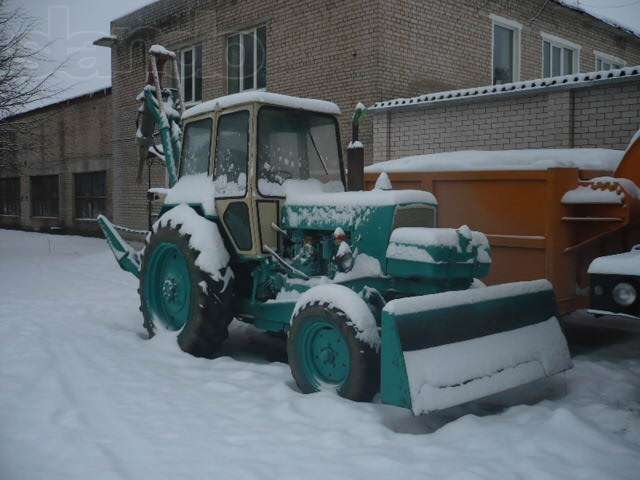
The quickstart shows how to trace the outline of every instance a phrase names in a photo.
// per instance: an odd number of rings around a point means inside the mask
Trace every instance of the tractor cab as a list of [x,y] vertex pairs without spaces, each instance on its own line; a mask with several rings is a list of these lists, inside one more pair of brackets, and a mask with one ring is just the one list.
[[254,257],[268,253],[266,249],[278,249],[278,226],[286,189],[294,183],[300,188],[313,188],[337,192],[345,190],[345,177],[337,116],[341,112],[336,105],[326,101],[304,99],[264,92],[250,92],[225,96],[188,109],[183,116],[184,137],[178,171],[180,177],[206,173],[214,178],[217,214],[239,256]]

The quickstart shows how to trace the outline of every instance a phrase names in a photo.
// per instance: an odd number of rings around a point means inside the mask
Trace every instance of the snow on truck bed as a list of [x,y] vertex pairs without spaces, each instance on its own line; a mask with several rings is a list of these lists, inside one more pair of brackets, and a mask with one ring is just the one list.
[[545,170],[551,168],[576,168],[584,170],[601,170],[614,172],[623,157],[624,151],[605,149],[524,149],[522,150],[487,151],[476,151],[472,150],[438,153],[403,157],[396,160],[376,163],[365,168],[365,173],[398,172],[474,171],[509,170]]
[[153,340],[145,340],[135,278],[119,269],[103,240],[0,230],[0,478],[4,480],[218,479],[347,479],[352,480],[403,479],[554,480],[558,479],[629,480],[637,478],[640,467],[640,335],[607,342],[574,358],[574,369],[551,379],[445,411],[415,418],[408,411],[386,405],[349,402],[329,392],[304,396],[297,390],[285,362],[267,360],[284,349],[272,337],[233,322],[230,343],[224,356],[213,360],[195,358],[180,352],[172,335],[162,331]]

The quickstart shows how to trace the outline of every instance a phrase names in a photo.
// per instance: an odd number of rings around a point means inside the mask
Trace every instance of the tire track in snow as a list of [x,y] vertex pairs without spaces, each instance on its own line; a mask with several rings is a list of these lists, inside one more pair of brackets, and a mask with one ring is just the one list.
[[[82,395],[77,388],[81,385],[82,389],[93,388],[100,388],[100,384],[95,382],[102,372],[101,368],[94,368],[98,365],[93,359],[98,352],[87,352],[82,348],[78,348],[78,337],[71,338],[75,345],[64,343],[45,342],[45,347],[53,359],[55,365],[64,365],[68,368],[64,370],[56,370],[56,377],[68,404],[74,406],[77,417],[84,426],[84,430],[91,432],[94,438],[92,444],[103,454],[120,478],[131,480],[144,479],[148,469],[137,461],[134,455],[127,457],[125,462],[115,449],[99,438],[108,438],[126,445],[135,445],[139,447],[146,439],[133,435],[129,426],[112,414],[112,406],[108,400],[109,391],[97,396],[94,391],[89,395]],[[86,367],[92,366],[91,371]],[[103,428],[108,424],[108,429]],[[113,436],[116,431],[118,436]]]

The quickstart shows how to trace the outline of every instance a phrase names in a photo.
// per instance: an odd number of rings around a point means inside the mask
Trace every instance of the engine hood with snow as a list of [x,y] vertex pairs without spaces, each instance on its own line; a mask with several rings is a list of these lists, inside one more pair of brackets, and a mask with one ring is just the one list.
[[288,194],[283,206],[281,224],[284,229],[327,231],[331,232],[340,227],[349,235],[351,244],[361,252],[379,258],[384,258],[390,236],[393,228],[414,226],[435,227],[437,201],[434,196],[429,192],[408,190],[396,191],[373,190],[375,191],[301,194]]

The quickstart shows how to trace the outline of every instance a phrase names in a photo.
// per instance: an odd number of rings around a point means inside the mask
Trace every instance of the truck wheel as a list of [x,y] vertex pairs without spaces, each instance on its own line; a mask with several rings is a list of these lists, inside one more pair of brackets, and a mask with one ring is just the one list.
[[379,358],[375,349],[358,339],[354,325],[344,311],[327,303],[315,302],[301,308],[293,318],[287,341],[288,358],[292,374],[298,386],[303,393],[309,393],[325,390],[336,390],[342,397],[356,401],[370,401],[379,389]]
[[150,236],[142,261],[139,292],[145,327],[152,338],[158,322],[169,330],[179,331],[177,341],[182,350],[195,356],[211,358],[216,354],[221,344],[228,336],[227,328],[232,318],[231,298],[232,286],[228,283],[225,289],[224,280],[214,281],[211,276],[199,268],[195,262],[200,252],[189,245],[190,235],[181,235],[179,231],[180,225],[173,226],[160,226]]

